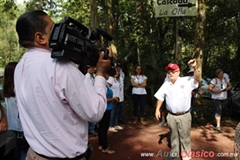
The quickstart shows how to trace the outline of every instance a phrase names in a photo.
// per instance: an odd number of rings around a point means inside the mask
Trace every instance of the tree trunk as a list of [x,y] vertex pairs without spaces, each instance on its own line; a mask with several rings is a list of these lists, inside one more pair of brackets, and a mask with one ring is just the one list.
[[200,75],[202,75],[202,69],[203,55],[204,51],[205,39],[204,31],[206,24],[206,7],[205,0],[198,0],[198,14],[196,20],[197,21],[196,24],[195,38],[195,42],[194,47],[195,45],[193,56],[197,61],[198,67],[199,72],[200,70]]
[[97,4],[96,0],[90,0],[90,6],[91,20],[91,28],[94,29],[98,27],[99,25],[98,15],[97,8]]
[[178,17],[176,20],[176,36],[175,51],[175,59],[179,61],[183,60],[182,59],[182,39],[180,35],[179,34],[179,26],[180,20]]
[[[106,30],[110,35],[114,35],[114,31],[113,33],[114,29],[113,26],[114,22],[113,11],[112,0],[105,0],[105,8],[104,12],[105,10],[106,22]],[[113,39],[110,44],[111,44],[111,47],[113,52],[113,56],[117,59],[117,53],[116,40],[114,36]]]

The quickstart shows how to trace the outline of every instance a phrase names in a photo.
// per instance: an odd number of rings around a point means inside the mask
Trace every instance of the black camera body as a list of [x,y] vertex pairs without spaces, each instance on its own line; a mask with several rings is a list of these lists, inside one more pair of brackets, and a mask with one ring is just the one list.
[[103,50],[104,52],[104,59],[112,59],[108,54],[108,50],[104,49],[99,49],[99,48],[95,43],[98,39],[99,41],[102,35],[105,38],[110,41],[112,40],[112,37],[102,29],[100,28],[95,29],[95,30],[90,33],[90,29],[89,29],[82,24],[73,19],[69,17],[64,17],[66,18],[62,21],[64,22],[54,24],[52,28],[51,34],[49,40],[49,46],[52,50],[51,56],[52,58],[63,59],[68,59],[79,65],[88,65],[95,66],[98,61],[99,57],[99,55]]

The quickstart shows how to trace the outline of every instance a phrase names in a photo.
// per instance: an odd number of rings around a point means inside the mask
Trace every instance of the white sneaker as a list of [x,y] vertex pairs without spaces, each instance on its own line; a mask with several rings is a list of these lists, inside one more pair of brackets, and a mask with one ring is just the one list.
[[122,130],[124,128],[122,127],[118,125],[119,126],[115,126],[115,129],[118,130]]
[[109,127],[109,131],[114,132],[118,132],[118,130],[117,130],[113,127]]

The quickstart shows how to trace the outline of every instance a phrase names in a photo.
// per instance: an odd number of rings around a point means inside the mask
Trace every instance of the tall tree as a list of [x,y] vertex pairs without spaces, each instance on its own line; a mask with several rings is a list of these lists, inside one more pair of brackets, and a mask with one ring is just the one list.
[[196,19],[197,23],[196,22],[195,37],[195,46],[194,53],[193,57],[196,58],[198,66],[198,70],[202,73],[202,65],[204,49],[205,40],[205,36],[204,31],[206,24],[206,7],[205,0],[198,0],[198,6],[199,6],[198,10],[198,14]]
[[[114,22],[115,24],[114,14],[113,1],[111,0],[104,0],[104,9],[106,26],[106,30],[110,35],[114,35]],[[118,41],[114,38],[110,43],[110,45],[112,49],[114,57],[117,58],[117,50],[116,41]]]
[[98,15],[97,4],[96,0],[90,0],[90,6],[91,20],[91,28],[94,29],[98,27],[99,25]]
[[26,5],[26,9],[27,11],[30,10],[43,10],[47,11],[49,16],[53,17],[57,17],[57,16],[61,10],[60,7],[60,3],[59,5],[60,1],[58,0],[28,0],[30,1],[25,1]]
[[84,25],[89,28],[91,27],[91,22],[90,5],[90,1],[88,0],[76,0],[78,1],[73,0],[65,1],[63,0],[61,7],[62,9],[61,13],[62,17],[64,17],[68,16],[76,20]]

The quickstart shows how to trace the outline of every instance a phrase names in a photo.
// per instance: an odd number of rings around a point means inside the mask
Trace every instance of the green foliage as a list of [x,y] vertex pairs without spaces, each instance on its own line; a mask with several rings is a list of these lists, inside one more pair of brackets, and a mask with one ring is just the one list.
[[67,1],[63,1],[62,4],[62,9],[63,7],[62,13],[62,17],[64,17],[68,16],[72,18],[73,18],[78,21],[84,25],[88,27],[90,27],[90,4],[89,0],[69,0]]
[[[239,23],[238,25],[239,19],[239,1],[233,0],[230,3],[220,0],[216,1],[209,1],[208,5],[207,14],[208,19],[207,23],[205,40],[206,38],[206,44],[204,58],[204,66],[203,70],[208,77],[213,77],[213,74],[216,69],[219,68],[230,71],[232,67],[233,68],[239,67],[239,63],[233,63],[238,60],[238,55],[237,51],[239,47]],[[240,76],[240,74],[231,72],[231,77],[233,81],[237,80],[236,78]],[[210,67],[213,70],[209,70]]]
[[18,61],[20,57],[21,56],[19,56],[22,50],[20,49],[18,43],[18,39],[15,30],[15,23],[16,17],[19,13],[20,12],[15,3],[13,2],[15,1],[1,1],[0,6],[0,10],[2,14],[2,18],[0,20],[0,33],[1,31],[0,40],[0,65],[1,67],[5,66],[8,62],[13,61]]
[[[155,18],[152,2],[144,0],[132,1],[123,0],[113,1],[97,0],[99,25],[105,27],[112,28],[114,32],[113,36],[117,46],[118,58],[124,65],[123,69],[127,77],[126,81],[127,85],[130,83],[129,78],[131,74],[133,66],[139,63],[143,66],[145,73],[148,78],[148,84],[147,88],[149,93],[151,97],[160,85],[161,80],[165,75],[164,67],[170,62],[175,62],[179,64],[183,73],[187,73],[188,67],[185,63],[193,56],[195,35],[196,17],[173,17]],[[237,70],[240,66],[240,49],[239,30],[240,26],[239,21],[239,0],[232,0],[227,3],[223,0],[218,0],[214,1],[207,1],[207,16],[205,32],[205,44],[203,56],[203,77],[212,77],[216,68],[220,68],[231,71],[231,79],[237,82],[240,74]],[[35,9],[40,9],[45,11],[57,22],[61,21],[65,16],[69,16],[75,19],[84,25],[90,28],[91,24],[91,17],[90,11],[91,1],[87,0],[26,0],[22,6],[14,4],[14,0],[0,0],[0,7],[3,17],[0,21],[0,29],[1,33],[0,46],[1,65],[5,65],[7,62],[19,59],[24,51],[17,43],[17,37],[15,31],[15,22],[19,15],[25,11]],[[182,59],[177,61],[175,58],[176,28],[176,21],[180,21],[180,35],[182,39]],[[111,26],[106,26],[107,18],[105,10],[107,6],[106,2],[111,3],[112,9]]]

